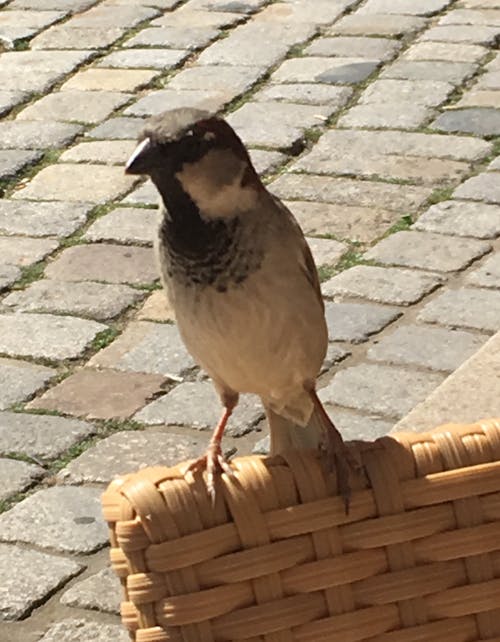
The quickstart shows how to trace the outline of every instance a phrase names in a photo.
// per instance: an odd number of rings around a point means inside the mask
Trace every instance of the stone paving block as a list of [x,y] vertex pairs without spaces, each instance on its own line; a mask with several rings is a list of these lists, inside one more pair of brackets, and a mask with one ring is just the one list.
[[338,125],[342,127],[383,128],[417,129],[430,117],[430,109],[424,105],[419,105],[412,102],[397,102],[395,103],[371,103],[367,105],[357,105],[353,107],[342,117],[338,120]]
[[453,85],[447,82],[432,80],[419,80],[413,81],[398,79],[378,79],[369,85],[362,94],[360,98],[360,104],[386,104],[391,105],[398,102],[412,103],[416,105],[437,106],[444,102],[453,90]]
[[444,375],[407,369],[399,367],[370,364],[363,364],[347,368],[337,373],[330,384],[319,391],[319,398],[328,405],[338,405],[378,414],[387,417],[400,418],[408,412],[418,403],[427,397],[444,379]]
[[294,0],[294,2],[270,4],[254,16],[255,23],[264,22],[273,22],[289,24],[296,24],[311,23],[315,25],[327,25],[331,23],[339,17],[349,3],[332,2],[329,0],[317,0],[312,4],[306,0]]
[[13,201],[2,199],[0,203],[0,235],[29,235],[33,237],[42,237],[55,235],[60,236],[68,236],[84,223],[90,210],[94,206],[83,203],[49,202]]
[[124,174],[123,168],[93,164],[84,165],[72,164],[56,164],[44,168],[23,188],[13,194],[12,198],[19,199],[68,201],[101,203],[121,197],[133,187],[137,180]]
[[35,607],[82,570],[82,565],[72,560],[6,544],[0,544],[0,572],[4,578],[0,590],[0,620],[18,620],[26,616]]
[[474,90],[470,90],[464,94],[460,100],[454,105],[458,108],[467,107],[487,107],[500,108],[500,91]]
[[371,14],[393,14],[425,16],[430,16],[440,12],[450,4],[451,0],[368,0],[357,12],[358,15]]
[[176,379],[183,376],[194,367],[195,363],[186,348],[175,325],[144,322],[136,322],[128,325],[124,333],[109,346],[98,353],[89,361],[89,365],[99,367],[109,367],[119,370],[156,374]]
[[400,60],[395,62],[384,70],[379,77],[384,78],[389,78],[409,80],[429,80],[444,81],[453,84],[460,84],[473,75],[477,67],[473,63],[461,62],[435,61],[412,61]]
[[0,458],[0,501],[5,500],[14,494],[22,492],[32,485],[44,475],[45,471],[42,467],[22,461],[4,458]]
[[167,298],[164,290],[157,290],[150,295],[146,300],[143,306],[137,314],[137,319],[160,322],[174,321],[175,317],[173,309]]
[[335,57],[331,58],[319,57],[301,57],[285,60],[272,76],[272,82],[294,83],[307,82],[316,82],[332,84],[355,84],[364,80],[374,72],[381,61],[350,57]]
[[331,266],[336,264],[344,254],[348,251],[348,247],[344,243],[331,239],[308,237],[307,242],[311,250],[316,266]]
[[157,206],[159,201],[159,195],[153,183],[149,180],[148,180],[126,196],[121,202],[122,204],[133,205],[140,205]]
[[455,290],[446,290],[427,304],[420,313],[417,319],[426,322],[475,329],[487,332],[496,332],[500,326],[500,292],[491,290],[471,288],[460,288]]
[[138,47],[155,47],[168,48],[174,50],[196,50],[204,47],[219,35],[218,29],[210,27],[200,27],[188,26],[184,27],[168,26],[157,26],[144,29],[130,39],[126,41],[126,46],[131,48]]
[[159,375],[116,372],[111,370],[103,371],[96,371],[89,369],[82,369],[48,391],[29,405],[30,409],[40,409],[53,410],[67,414],[92,419],[126,419],[146,404],[148,400],[161,392],[164,377]]
[[82,354],[85,349],[98,333],[108,328],[104,325],[93,321],[70,317],[42,314],[0,314],[0,352],[12,356],[52,359],[56,360],[76,358]]
[[113,51],[99,60],[96,64],[96,67],[123,69],[154,69],[164,71],[177,66],[183,62],[190,52],[183,49],[172,49],[130,48]]
[[459,8],[449,12],[441,17],[438,24],[443,25],[451,24],[456,25],[464,24],[469,25],[487,25],[500,26],[500,11],[491,9],[475,10]]
[[72,27],[69,21],[52,27],[36,36],[30,43],[32,49],[36,51],[45,50],[67,50],[84,48],[88,50],[96,50],[108,47],[121,38],[124,32],[124,28],[110,27]]
[[35,164],[42,157],[42,152],[12,149],[0,150],[0,179],[10,179],[16,176],[18,173],[29,165]]
[[374,260],[378,263],[445,272],[450,272],[464,269],[473,261],[491,250],[491,245],[486,242],[473,239],[467,239],[423,232],[405,231],[400,231],[382,240],[365,254],[364,258]]
[[[150,83],[153,78],[157,75],[157,72],[144,69],[105,69],[91,68],[79,72],[66,81],[61,88],[62,91],[69,90],[80,90],[86,92],[90,91],[107,92],[132,92]],[[108,95],[100,93],[99,100],[100,100]]]
[[39,459],[48,460],[56,458],[72,446],[94,434],[96,429],[92,424],[79,420],[49,415],[29,414],[25,412],[6,412],[0,412],[0,453],[4,455],[11,453],[22,454]]
[[256,149],[254,150],[249,150],[251,160],[255,169],[259,175],[262,175],[273,172],[287,161],[287,157],[281,152]]
[[325,406],[345,440],[369,440],[371,441],[388,434],[393,426],[394,422],[372,415],[362,415],[351,411],[338,408],[338,407],[330,409],[329,404],[325,402]]
[[127,308],[142,298],[143,293],[126,285],[85,282],[73,283],[43,279],[33,283],[23,290],[10,293],[3,301],[4,305],[10,307],[15,311],[30,312],[44,312],[73,315],[102,321],[114,318]]
[[265,70],[265,67],[251,66],[244,67],[236,66],[216,65],[218,66],[197,66],[189,67],[175,75],[169,82],[169,87],[173,89],[182,91],[203,89],[210,90],[229,91],[235,95],[238,95],[247,91],[259,78]]
[[150,22],[152,26],[176,26],[184,28],[199,27],[215,27],[220,28],[229,26],[244,19],[243,15],[235,11],[224,10],[220,10],[212,4],[200,9],[195,6],[192,1],[181,6],[175,12],[166,13]]
[[415,32],[422,29],[427,23],[424,18],[404,15],[390,14],[367,14],[363,15],[358,12],[346,16],[332,26],[327,33],[336,34],[342,34],[356,36],[383,36],[396,37]]
[[[208,89],[175,91],[174,89],[166,89],[152,92],[125,109],[124,113],[127,115],[140,116],[148,116],[159,113],[167,108],[171,109],[176,108],[193,108],[216,112],[220,110],[235,97],[234,92]],[[110,137],[107,130],[106,131],[106,137]],[[145,123],[141,122],[140,130]]]
[[[287,199],[333,203],[353,207],[373,208],[377,207],[398,212],[399,219],[401,210],[414,210],[424,203],[432,191],[424,187],[406,186],[403,191],[400,186],[388,183],[364,181],[361,183],[353,179],[346,179],[322,176],[286,173],[271,183],[270,187],[271,191],[281,198]],[[364,211],[359,214],[364,215]]]
[[107,567],[97,573],[75,584],[63,593],[60,602],[66,606],[71,606],[79,608],[96,610],[119,615],[120,610],[120,598],[122,590],[119,578],[111,568]]
[[344,359],[351,354],[351,351],[345,347],[333,343],[329,343],[327,349],[327,353],[322,366],[320,373],[321,374],[328,371],[333,365],[338,363]]
[[451,200],[432,205],[417,221],[412,227],[413,229],[450,235],[488,239],[500,236],[500,206],[478,202],[456,201]]
[[61,147],[67,145],[80,133],[82,128],[78,125],[58,122],[53,122],[49,120],[45,121],[43,127],[37,122],[12,121],[4,121],[0,123],[0,144],[3,149],[41,149]]
[[439,286],[442,281],[440,276],[396,268],[386,268],[363,265],[357,265],[333,277],[322,285],[322,291],[325,296],[357,297],[364,298],[377,302],[399,305],[409,305],[420,300],[427,294]]
[[111,283],[122,283],[143,284],[152,282],[157,278],[158,274],[152,249],[128,246],[120,246],[112,244],[99,243],[69,247],[54,261],[47,267],[45,273],[47,277],[65,281],[77,281],[92,280]]
[[55,250],[58,246],[58,240],[48,239],[8,236],[10,237],[0,237],[0,255],[4,261],[8,264],[19,266],[26,266],[39,261]]
[[498,28],[490,26],[470,25],[446,25],[442,26],[436,26],[429,29],[420,36],[420,40],[427,41],[466,43],[482,45],[492,45],[495,41],[498,34]]
[[[211,382],[207,381],[185,382],[175,387],[167,394],[152,402],[135,415],[134,419],[149,425],[159,424],[185,426],[189,426],[202,430],[212,430],[217,424],[221,416],[222,410],[221,402]],[[232,436],[239,436],[245,434],[251,430],[263,416],[263,409],[258,397],[251,395],[240,396],[240,400],[230,420],[225,434]]]
[[82,11],[97,3],[99,0],[15,0],[10,3],[10,7],[18,9],[57,10],[67,11],[71,13]]
[[0,28],[11,25],[22,27],[34,27],[37,29],[42,29],[63,18],[65,14],[60,11],[36,10],[25,9],[21,10],[11,9],[9,6],[9,10],[3,11],[0,15]]
[[75,163],[81,162],[90,163],[94,163],[115,164],[124,165],[132,153],[138,143],[134,140],[110,140],[106,141],[93,141],[83,142],[78,144],[64,152],[60,158],[62,162]]
[[481,90],[500,90],[500,71],[496,71],[487,73],[479,77],[478,81],[475,86],[476,89]]
[[325,314],[330,341],[347,341],[353,343],[360,343],[367,340],[370,336],[379,332],[401,315],[401,311],[393,307],[361,303],[334,303],[326,301],[325,306]]
[[114,434],[100,441],[94,446],[72,461],[58,474],[59,479],[65,483],[78,484],[90,482],[107,483],[118,476],[152,466],[173,466],[183,461],[196,458],[203,454],[207,446],[206,438],[198,434],[194,436],[185,433],[165,432],[151,429],[146,431],[125,431]]
[[101,489],[96,488],[64,487],[45,488],[28,497],[0,516],[0,540],[7,542],[21,542],[55,550],[60,552],[81,553],[91,553],[103,547],[108,542],[108,531],[102,516],[100,501]]
[[488,169],[491,170],[499,170],[500,172],[500,156],[498,156],[489,164]]
[[140,119],[127,117],[113,117],[87,132],[86,135],[91,138],[117,140],[136,139],[139,133],[144,126],[144,122]]
[[108,27],[129,29],[145,20],[154,18],[159,14],[158,10],[152,7],[138,6],[121,6],[118,12],[114,6],[97,5],[91,8],[86,12],[78,14],[70,19],[70,23],[72,27],[86,27],[95,28]]
[[384,61],[389,60],[397,51],[400,47],[400,43],[396,40],[392,40],[387,38],[365,37],[319,37],[314,40],[306,48],[303,53],[310,56],[349,57],[354,54],[356,57],[372,59]]
[[441,131],[452,132],[464,132],[473,134],[479,136],[491,136],[500,134],[500,110],[485,108],[473,108],[469,109],[456,109],[447,111],[439,116],[430,126]]
[[423,367],[439,371],[450,372],[456,369],[464,361],[473,355],[488,338],[483,335],[479,335],[453,329],[436,328],[411,324],[397,328],[392,334],[385,336],[368,350],[368,359],[388,362],[394,364]]
[[66,619],[52,625],[39,642],[90,642],[109,642],[111,639],[114,642],[129,642],[130,638],[126,630],[122,625],[106,624],[99,622],[93,622],[80,619]]
[[453,197],[487,202],[492,203],[500,204],[500,182],[498,176],[495,172],[486,172],[470,178],[456,188],[453,193]]
[[442,60],[454,62],[458,61],[463,62],[475,62],[485,56],[488,51],[486,47],[470,44],[458,44],[447,42],[418,42],[413,45],[403,54],[402,59],[409,60]]
[[31,396],[56,374],[56,371],[47,367],[33,364],[19,360],[0,358],[0,409],[5,409],[14,404],[25,400]]
[[247,102],[237,110],[231,113],[227,120],[231,126],[235,128],[243,142],[248,145],[261,145],[269,147],[287,148],[301,138],[303,130],[320,124],[331,112],[331,107],[327,106],[294,104],[290,103],[261,103]]
[[13,265],[7,264],[0,264],[0,290],[5,289],[21,277],[21,269]]
[[[52,119],[63,121],[74,121],[89,124],[97,123],[107,117],[116,109],[122,106],[131,98],[131,94],[127,94],[114,91],[73,91],[67,90],[53,93],[42,98],[24,109],[16,118],[20,121],[46,121]],[[44,126],[37,125],[42,131]]]
[[499,288],[500,290],[500,254],[498,253],[488,258],[477,270],[475,270],[467,275],[466,282],[476,286],[484,287]]
[[253,95],[251,100],[261,102],[287,102],[303,104],[315,104],[320,105],[327,104],[336,110],[342,108],[352,95],[352,89],[347,87],[339,87],[322,84],[302,83],[295,84],[280,84],[268,85]]
[[12,91],[0,90],[0,115],[3,115],[7,113],[14,107],[26,100],[27,96],[23,92],[17,91]]
[[[291,46],[304,41],[311,37],[315,30],[314,25],[309,23],[281,24],[277,22],[258,22],[252,21],[234,29],[228,37],[216,42],[202,52],[198,60],[199,64],[264,66],[270,67],[276,64],[284,57]],[[266,47],[256,47],[255,42],[266,42]]]
[[119,208],[100,218],[90,226],[85,235],[86,238],[92,241],[106,241],[111,240],[123,243],[142,243],[150,245],[157,234],[158,220],[158,214],[156,210],[152,210],[141,208],[129,208]]

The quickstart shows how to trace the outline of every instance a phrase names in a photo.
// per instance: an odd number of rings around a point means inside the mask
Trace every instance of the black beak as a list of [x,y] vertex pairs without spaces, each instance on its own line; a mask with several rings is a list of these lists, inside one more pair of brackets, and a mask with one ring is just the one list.
[[158,148],[148,137],[141,141],[138,145],[127,162],[125,168],[125,173],[131,175],[149,174],[153,168],[159,164],[160,156]]

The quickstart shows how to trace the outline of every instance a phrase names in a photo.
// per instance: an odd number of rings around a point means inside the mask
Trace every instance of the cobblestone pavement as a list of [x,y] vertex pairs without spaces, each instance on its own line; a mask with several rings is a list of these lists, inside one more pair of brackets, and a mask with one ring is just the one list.
[[[123,641],[128,638],[119,626],[117,582],[107,568],[107,532],[100,516],[99,493],[112,476],[149,464],[170,463],[200,453],[220,409],[211,387],[184,349],[158,282],[152,251],[156,196],[152,186],[125,176],[122,169],[144,117],[172,106],[188,105],[226,111],[274,192],[287,202],[305,230],[321,272],[331,343],[321,382],[321,395],[347,438],[383,435],[488,339],[500,325],[500,57],[495,48],[500,36],[500,0],[281,0],[3,0],[0,10],[0,189],[0,487],[0,639],[8,642]],[[265,446],[261,408],[253,398],[242,400],[225,444],[243,454]]]

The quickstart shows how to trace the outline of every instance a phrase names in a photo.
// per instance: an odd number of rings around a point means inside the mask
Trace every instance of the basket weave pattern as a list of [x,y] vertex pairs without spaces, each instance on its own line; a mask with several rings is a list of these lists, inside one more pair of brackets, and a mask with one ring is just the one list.
[[113,482],[103,496],[104,513],[110,527],[112,565],[125,587],[121,618],[136,642],[217,642],[237,640],[252,642],[465,642],[480,640],[500,642],[500,420],[490,420],[471,425],[448,425],[426,434],[397,434],[372,443],[356,442],[350,445],[363,464],[364,473],[353,480],[354,491],[348,516],[335,490],[333,476],[326,473],[317,454],[293,451],[275,458],[247,457],[234,460],[235,480],[222,478],[213,508],[201,477],[185,480],[181,468],[150,468]]

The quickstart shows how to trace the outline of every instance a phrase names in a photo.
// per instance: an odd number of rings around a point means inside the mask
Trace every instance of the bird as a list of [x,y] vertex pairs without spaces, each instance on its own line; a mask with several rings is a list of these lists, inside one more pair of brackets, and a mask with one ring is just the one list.
[[137,146],[124,167],[127,174],[149,176],[159,193],[159,221],[155,247],[163,285],[173,309],[181,337],[196,362],[210,377],[221,401],[223,409],[220,420],[214,429],[205,454],[190,464],[188,470],[193,473],[206,470],[208,491],[214,499],[216,479],[223,473],[233,476],[233,470],[223,454],[222,439],[228,421],[243,392],[260,396],[270,426],[270,454],[279,454],[291,448],[323,449],[332,471],[336,471],[337,487],[348,509],[350,494],[350,473],[355,463],[317,394],[316,383],[327,350],[328,336],[318,274],[311,252],[300,227],[289,209],[265,187],[253,165],[248,151],[238,135],[226,120],[207,111],[193,108],[175,108],[150,117],[139,136]]

